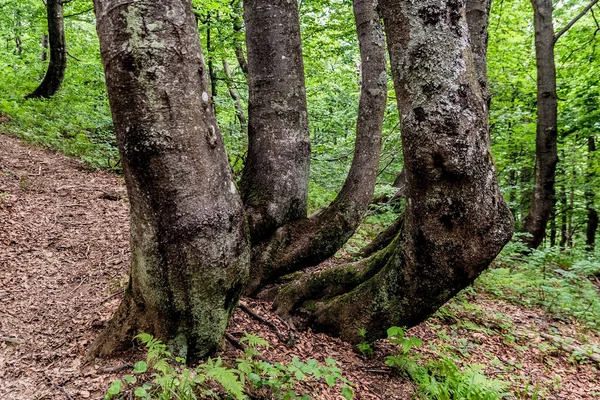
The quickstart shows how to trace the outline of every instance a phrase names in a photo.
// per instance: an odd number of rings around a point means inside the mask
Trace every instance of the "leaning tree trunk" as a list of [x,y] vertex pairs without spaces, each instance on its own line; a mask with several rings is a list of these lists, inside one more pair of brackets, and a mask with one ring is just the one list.
[[50,53],[50,59],[46,74],[40,85],[30,94],[26,96],[27,99],[38,98],[49,98],[59,90],[64,79],[67,62],[67,58],[63,14],[63,0],[47,0],[46,4]]
[[525,222],[524,231],[530,234],[530,237],[523,239],[530,248],[537,248],[543,242],[547,223],[550,217],[555,194],[555,173],[558,160],[557,149],[557,114],[556,75],[554,55],[554,34],[552,16],[553,7],[552,0],[532,0],[534,12],[535,39],[537,72],[537,104],[538,114],[536,134],[536,156],[534,186],[529,212]]
[[490,149],[487,106],[475,73],[465,15],[465,2],[458,0],[429,0],[417,2],[406,0],[383,0],[381,4],[401,121],[407,185],[407,203],[403,228],[387,248],[356,264],[346,265],[302,278],[282,287],[276,302],[280,312],[293,311],[302,306],[312,325],[321,330],[351,341],[360,341],[359,328],[366,328],[370,339],[382,337],[390,326],[411,326],[425,319],[450,298],[474,280],[491,262],[511,236],[513,227],[512,216],[500,193]]
[[593,182],[595,175],[595,164],[594,160],[596,149],[595,140],[594,136],[588,136],[588,170],[586,174],[586,187],[585,194],[587,214],[586,239],[586,251],[594,251],[595,247],[596,231],[597,233],[599,219],[597,210],[595,208],[595,191],[593,186]]
[[95,0],[97,26],[111,107],[131,208],[131,247],[132,257],[130,281],[119,309],[90,351],[91,356],[104,355],[129,344],[132,336],[140,331],[148,332],[168,343],[175,353],[193,361],[214,350],[222,338],[230,316],[235,308],[248,272],[249,254],[246,225],[241,199],[233,182],[221,135],[214,114],[198,35],[190,2],[142,0],[124,3],[117,0]]
[[[282,276],[319,263],[334,255],[337,250],[350,238],[360,223],[372,199],[378,170],[381,145],[382,127],[387,95],[387,80],[385,56],[385,44],[379,15],[376,10],[377,0],[354,0],[354,10],[362,64],[362,82],[356,131],[356,139],[354,156],[349,173],[339,194],[329,206],[309,217],[290,222],[280,228],[268,239],[254,245],[250,280],[246,292],[254,295],[260,288]],[[271,151],[277,151],[277,146],[271,143]],[[299,21],[296,14],[295,24],[299,27]]]

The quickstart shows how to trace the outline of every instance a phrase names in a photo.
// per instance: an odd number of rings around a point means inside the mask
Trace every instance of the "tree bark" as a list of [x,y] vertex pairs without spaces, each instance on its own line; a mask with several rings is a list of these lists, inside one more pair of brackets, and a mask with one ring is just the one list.
[[276,228],[290,221],[306,217],[310,154],[310,145],[301,43],[297,1],[277,0],[266,2],[259,0],[245,0],[244,5],[248,59],[249,89],[248,120],[249,142],[248,154],[240,183],[241,192],[247,211],[252,241],[256,242],[272,234]]
[[[358,329],[366,327],[368,340],[383,337],[390,326],[411,326],[424,320],[456,293],[474,280],[489,264],[512,235],[513,223],[511,214],[499,191],[494,164],[490,152],[490,140],[487,122],[487,105],[478,82],[469,43],[464,1],[429,0],[418,2],[406,0],[383,0],[381,4],[402,128],[402,136],[407,182],[407,204],[403,228],[388,247],[370,257],[361,270],[369,271],[357,280],[347,279],[351,290],[326,290],[330,286],[321,287],[315,296],[304,297],[300,304],[315,328],[354,342],[362,340]],[[298,309],[298,302],[286,294],[285,285],[277,298],[276,305],[294,303],[293,309]],[[355,265],[337,267],[347,276],[358,276],[351,272]]]
[[595,250],[596,231],[597,233],[599,219],[597,210],[595,208],[595,191],[593,185],[593,179],[596,174],[594,159],[596,150],[595,137],[590,135],[588,138],[588,165],[586,177],[586,187],[585,194],[587,214],[586,239],[586,250],[592,252]]
[[265,285],[284,275],[319,263],[332,256],[351,236],[360,223],[371,201],[376,181],[381,145],[382,126],[387,96],[387,80],[385,56],[385,44],[379,15],[376,10],[377,2],[372,0],[357,0],[353,2],[363,70],[363,81],[360,95],[354,156],[349,173],[339,194],[329,206],[310,217],[289,223],[278,229],[270,239],[256,245],[253,249],[253,261],[250,281],[246,292],[252,294]]
[[33,92],[26,96],[26,99],[41,98],[49,98],[57,92],[60,88],[64,79],[67,62],[67,58],[63,14],[63,0],[47,0],[46,4],[49,42],[50,52],[50,59],[47,71],[41,83]]
[[530,234],[530,237],[523,239],[530,248],[538,248],[545,236],[546,226],[550,216],[555,193],[555,173],[558,160],[557,151],[557,108],[556,85],[556,73],[554,55],[554,34],[552,16],[553,7],[552,0],[531,0],[534,11],[535,40],[537,73],[537,104],[538,114],[536,134],[536,157],[534,185],[529,213],[525,221],[524,231]]
[[486,100],[486,105],[489,109],[491,98],[488,86],[487,71],[488,23],[491,6],[491,0],[467,0],[466,5],[466,16],[471,42],[471,46],[473,57],[474,65],[481,90]]
[[130,280],[120,307],[107,327],[90,349],[89,356],[105,355],[130,344],[131,336],[143,330],[166,342],[174,353],[193,361],[214,350],[223,336],[230,316],[236,306],[248,272],[249,248],[243,205],[233,182],[221,135],[214,115],[203,58],[191,3],[169,0],[124,2],[116,0],[95,0],[97,26],[110,103],[131,207],[131,248],[132,256]]

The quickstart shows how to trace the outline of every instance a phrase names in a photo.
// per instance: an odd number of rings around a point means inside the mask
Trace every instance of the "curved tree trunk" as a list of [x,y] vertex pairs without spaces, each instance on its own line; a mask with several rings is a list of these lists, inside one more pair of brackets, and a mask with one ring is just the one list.
[[132,258],[130,282],[118,311],[90,350],[89,356],[104,355],[129,344],[133,335],[140,331],[151,333],[171,346],[174,353],[193,361],[214,350],[222,338],[230,316],[236,306],[248,272],[249,250],[243,205],[233,182],[221,135],[214,114],[201,49],[190,2],[142,0],[124,3],[117,0],[95,0],[97,26],[111,107],[131,208],[131,242]]
[[538,116],[536,134],[536,157],[534,185],[529,213],[526,219],[524,230],[532,236],[523,240],[531,248],[537,248],[543,242],[547,223],[550,217],[555,193],[555,173],[558,160],[557,149],[557,109],[556,86],[556,73],[554,55],[554,34],[552,18],[552,0],[532,0],[534,12],[535,39],[537,72],[537,102]]
[[310,144],[300,32],[298,21],[297,1],[278,0],[266,2],[261,0],[246,0],[244,3],[248,60],[249,86],[248,116],[249,148],[240,184],[241,193],[247,208],[251,238],[255,242],[272,234],[275,229],[290,221],[306,217],[310,154]]
[[450,298],[474,280],[489,264],[512,235],[513,223],[511,214],[499,191],[494,164],[490,152],[486,98],[482,95],[473,63],[465,17],[465,2],[458,0],[431,0],[416,2],[405,0],[383,0],[381,4],[402,126],[402,134],[407,183],[407,204],[403,228],[388,247],[364,261],[362,265],[353,264],[336,268],[338,277],[335,285],[324,285],[307,297],[299,294],[311,291],[292,290],[290,295],[285,285],[279,293],[276,305],[282,305],[283,312],[303,306],[312,326],[350,341],[360,341],[359,328],[366,328],[370,339],[383,337],[390,326],[411,326],[425,319]]
[[595,251],[595,246],[596,234],[598,227],[598,213],[595,207],[595,191],[593,186],[593,179],[595,175],[594,158],[596,150],[595,137],[590,135],[588,138],[588,170],[586,176],[586,188],[585,193],[587,214],[586,237],[586,251]]
[[356,0],[353,4],[361,55],[363,73],[357,124],[357,132],[354,156],[349,173],[339,194],[329,206],[308,218],[291,222],[278,229],[272,237],[254,246],[251,276],[247,289],[248,293],[253,294],[264,285],[284,275],[319,263],[332,256],[351,236],[360,223],[371,201],[376,181],[381,145],[382,126],[387,96],[387,80],[385,56],[385,44],[379,16],[376,10],[377,2],[372,0]]
[[63,13],[63,0],[47,0],[46,4],[48,25],[48,30],[50,53],[50,59],[47,71],[40,85],[30,94],[26,96],[26,99],[39,98],[49,98],[59,90],[64,78],[67,62],[66,44],[65,39]]

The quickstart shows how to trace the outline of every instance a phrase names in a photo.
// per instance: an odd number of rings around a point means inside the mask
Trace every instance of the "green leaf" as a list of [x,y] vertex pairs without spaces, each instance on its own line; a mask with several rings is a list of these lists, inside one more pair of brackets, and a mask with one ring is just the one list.
[[123,382],[119,380],[117,380],[112,382],[107,391],[107,395],[111,395],[112,396],[107,398],[113,398],[111,397],[120,393],[123,386]]
[[343,386],[341,390],[341,393],[343,397],[347,400],[352,400],[354,396],[354,391],[348,386]]
[[144,387],[137,387],[134,392],[135,396],[139,397],[143,397],[149,395]]
[[137,378],[131,375],[127,375],[123,377],[123,380],[128,384],[132,384],[136,383],[137,379]]
[[335,377],[331,375],[328,375],[324,377],[326,382],[330,387],[335,386],[336,380],[336,378]]
[[133,372],[136,373],[141,374],[146,372],[147,370],[147,363],[144,361],[139,361],[135,363],[134,366]]

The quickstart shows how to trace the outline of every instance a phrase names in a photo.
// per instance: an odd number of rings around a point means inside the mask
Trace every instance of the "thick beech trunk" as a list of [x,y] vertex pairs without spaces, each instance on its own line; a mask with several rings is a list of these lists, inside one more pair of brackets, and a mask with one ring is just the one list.
[[244,5],[248,59],[249,89],[248,120],[249,142],[248,154],[240,183],[240,187],[248,215],[251,237],[254,242],[270,235],[278,227],[290,221],[306,217],[310,154],[308,121],[297,1],[277,0],[267,2],[260,0],[245,0]]
[[190,3],[170,0],[125,2],[114,0],[95,0],[97,27],[113,117],[131,208],[131,245],[132,257],[130,282],[118,311],[89,351],[91,356],[104,355],[129,344],[133,335],[140,331],[151,333],[171,346],[175,353],[193,361],[214,350],[222,338],[230,316],[236,306],[248,272],[249,250],[243,205],[233,182],[221,135],[214,114],[195,21]]
[[46,4],[50,53],[50,59],[47,71],[40,85],[30,94],[26,96],[27,99],[38,98],[49,98],[59,90],[64,79],[67,62],[67,55],[64,29],[63,10],[63,0],[47,0]]
[[547,224],[552,208],[555,192],[555,173],[558,160],[557,149],[557,108],[556,85],[556,73],[554,55],[554,34],[552,16],[553,7],[552,0],[532,0],[534,15],[535,38],[537,73],[537,102],[538,116],[536,134],[536,156],[534,186],[529,212],[523,230],[532,236],[523,240],[530,248],[537,248],[543,241]]
[[289,223],[278,229],[272,237],[254,247],[251,275],[247,292],[253,294],[264,285],[284,275],[321,262],[334,255],[337,250],[348,240],[360,223],[371,201],[376,181],[381,145],[382,126],[387,94],[387,79],[385,57],[385,44],[379,16],[376,10],[376,0],[357,0],[353,3],[360,48],[363,72],[362,84],[360,97],[354,158],[348,175],[338,196],[328,207],[309,217]]
[[595,189],[593,186],[593,180],[595,176],[594,159],[596,148],[594,136],[588,136],[588,170],[586,174],[586,187],[585,194],[587,214],[586,239],[586,249],[589,251],[594,251],[595,247],[596,231],[597,233],[599,219],[597,210],[595,208]]
[[382,337],[390,326],[411,326],[431,315],[436,309],[477,277],[491,262],[511,236],[513,227],[512,216],[500,193],[490,149],[486,101],[478,81],[469,44],[464,1],[429,0],[417,2],[406,0],[383,0],[380,5],[385,24],[398,105],[401,116],[403,145],[407,183],[407,203],[403,228],[389,246],[358,264],[337,267],[335,272],[323,272],[336,275],[333,286],[320,281],[318,290],[313,290],[291,289],[292,283],[282,288],[276,302],[284,313],[302,306],[312,326],[351,341],[360,341],[359,328],[366,328],[370,339]]

